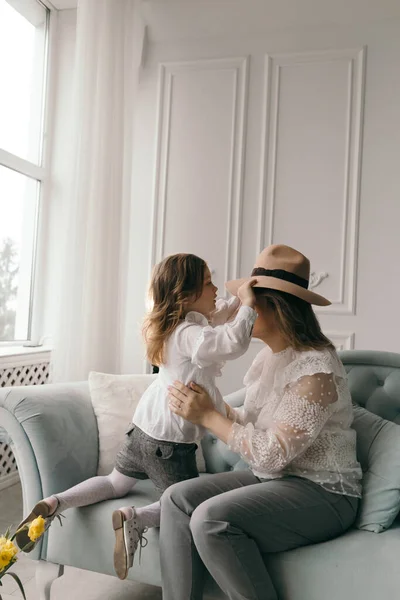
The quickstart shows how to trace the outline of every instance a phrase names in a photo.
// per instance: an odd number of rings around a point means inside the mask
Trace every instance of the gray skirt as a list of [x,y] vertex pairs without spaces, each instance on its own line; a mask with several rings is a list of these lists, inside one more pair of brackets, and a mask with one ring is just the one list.
[[125,440],[116,457],[115,469],[122,474],[137,479],[150,479],[160,493],[175,483],[199,476],[196,461],[197,444],[193,443],[187,444],[169,442],[155,439],[149,436],[133,423],[126,433]]

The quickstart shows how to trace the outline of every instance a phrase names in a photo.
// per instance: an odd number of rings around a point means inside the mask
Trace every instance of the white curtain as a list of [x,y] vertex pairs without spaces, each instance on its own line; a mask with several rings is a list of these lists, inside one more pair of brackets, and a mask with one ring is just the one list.
[[135,93],[141,44],[139,38],[143,33],[138,13],[138,3],[134,0],[79,0],[77,17],[77,36],[74,92],[71,190],[65,216],[66,242],[60,267],[62,271],[61,289],[55,291],[55,298],[59,298],[52,367],[52,380],[56,382],[85,380],[90,370],[118,372],[120,368],[127,262],[129,211],[130,200]]

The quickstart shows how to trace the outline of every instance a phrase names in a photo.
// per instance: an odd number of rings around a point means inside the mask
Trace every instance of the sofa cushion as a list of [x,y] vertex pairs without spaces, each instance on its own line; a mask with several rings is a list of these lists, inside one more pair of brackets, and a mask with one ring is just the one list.
[[343,535],[327,542],[316,544],[277,554],[265,555],[268,571],[273,581],[280,600],[336,600],[340,599],[369,600],[397,598],[400,582],[400,574],[398,568],[398,552],[400,536],[399,522],[395,521],[391,528],[378,535],[365,531],[351,529]]
[[[114,499],[77,509],[69,509],[63,522],[62,533],[58,522],[54,523],[48,533],[48,541],[46,551],[46,560],[53,563],[74,566],[78,566],[82,569],[115,576],[113,561],[114,533],[111,523],[111,514],[123,505],[134,505],[139,508],[158,500],[158,494],[149,480],[140,482],[129,495],[122,499]],[[145,535],[148,543],[142,552],[139,561],[139,550],[136,556],[133,567],[129,571],[128,580],[161,586],[161,575],[159,551],[159,528],[150,528]],[[206,582],[206,589],[205,600],[228,600],[209,576]]]
[[390,527],[400,510],[400,426],[382,418],[355,404],[353,428],[357,431],[357,449],[358,459],[361,464],[364,473],[363,480],[363,496],[356,524],[359,529],[379,533]]
[[93,407],[97,421],[99,436],[99,452],[98,475],[109,474],[113,469],[116,455],[133,416],[141,396],[156,376],[148,375],[118,375],[90,372],[89,377],[89,387]]
[[[117,452],[124,439],[124,435],[130,424],[141,396],[152,382],[156,379],[157,375],[119,375],[90,372],[89,377],[90,394],[94,412],[97,420],[99,439],[99,451],[98,474],[103,475],[109,474],[113,469]],[[198,468],[201,473],[206,471],[201,446],[196,455]]]
[[[330,541],[276,554],[265,554],[264,559],[280,599],[335,600],[339,598],[373,600],[380,598],[396,598],[400,587],[400,574],[397,567],[400,532],[400,522],[396,522],[391,528],[378,536],[368,532],[351,529],[342,536]],[[56,564],[69,565],[96,572],[114,575],[113,560],[114,533],[111,524],[112,511],[121,506],[121,499],[115,499],[78,509],[70,509],[63,521],[62,536],[58,522],[54,523],[49,531],[46,560]],[[161,577],[159,555],[159,529],[151,529],[145,534],[149,544],[143,550],[140,564],[138,556],[128,576],[129,580],[161,586]],[[158,497],[150,481],[143,481],[123,500],[123,504],[133,504],[138,507],[154,502]],[[227,598],[208,577],[205,598],[222,600]]]

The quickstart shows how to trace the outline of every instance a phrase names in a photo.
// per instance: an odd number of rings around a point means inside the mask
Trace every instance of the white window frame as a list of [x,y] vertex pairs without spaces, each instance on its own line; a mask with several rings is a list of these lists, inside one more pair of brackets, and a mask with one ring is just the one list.
[[40,189],[37,200],[37,211],[35,217],[35,225],[33,251],[33,257],[28,268],[31,270],[31,283],[29,297],[29,307],[28,336],[26,340],[0,341],[0,349],[20,347],[35,347],[42,346],[43,336],[43,313],[42,308],[44,300],[46,255],[46,226],[49,210],[49,174],[50,150],[52,138],[51,125],[54,108],[55,56],[57,15],[58,11],[49,0],[36,0],[47,9],[44,75],[42,84],[43,88],[41,125],[40,156],[39,165],[0,148],[0,166],[8,167],[14,171],[37,180],[40,184]]

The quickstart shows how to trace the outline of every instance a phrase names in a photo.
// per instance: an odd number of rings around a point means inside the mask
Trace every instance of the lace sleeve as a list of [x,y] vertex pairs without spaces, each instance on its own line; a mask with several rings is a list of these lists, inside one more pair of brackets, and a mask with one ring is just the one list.
[[252,423],[245,425],[234,423],[228,440],[228,446],[235,452],[239,453],[242,457],[252,468],[257,469],[270,473],[279,472],[297,456],[302,453],[313,443],[334,410],[334,405],[338,398],[335,380],[335,376],[331,373],[316,373],[301,377],[296,381],[286,386],[280,403],[265,429],[262,428],[262,413],[259,419],[260,424],[256,429]]

